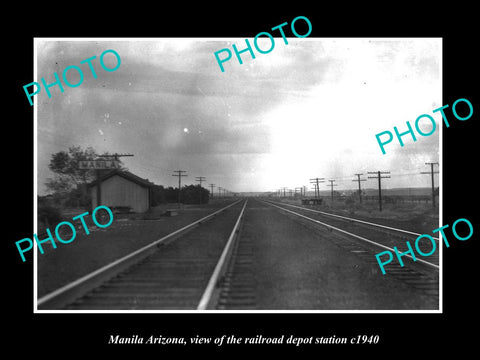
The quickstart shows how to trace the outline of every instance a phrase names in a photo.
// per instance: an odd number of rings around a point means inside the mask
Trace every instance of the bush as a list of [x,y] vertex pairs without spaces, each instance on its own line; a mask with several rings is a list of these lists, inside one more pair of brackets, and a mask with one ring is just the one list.
[[166,191],[163,186],[159,185],[156,185],[152,187],[151,191],[150,202],[150,206],[154,207],[167,202],[166,194]]
[[75,189],[73,189],[73,190],[66,194],[65,198],[63,201],[63,205],[69,207],[81,207],[90,208],[91,206],[91,199],[89,195],[88,195],[86,191],[79,188]]
[[62,215],[59,209],[51,205],[45,204],[39,204],[38,207],[38,221],[43,224],[45,228],[49,228],[52,225],[54,225],[62,220]]
[[208,203],[209,199],[209,191],[205,189],[199,185],[189,185],[181,188],[181,202],[185,204],[204,204]]
[[347,197],[344,201],[345,204],[347,205],[351,205],[355,204],[355,199],[354,201],[353,197]]

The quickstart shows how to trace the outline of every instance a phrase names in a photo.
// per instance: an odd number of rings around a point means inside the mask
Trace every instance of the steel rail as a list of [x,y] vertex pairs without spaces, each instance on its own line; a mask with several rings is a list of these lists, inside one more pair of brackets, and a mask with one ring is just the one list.
[[229,237],[222,253],[211,276],[199,303],[196,310],[206,310],[211,304],[214,292],[219,279],[222,273],[225,269],[231,254],[232,247],[236,236],[238,232],[239,228],[248,200],[248,198],[245,202],[237,220],[231,233]]
[[[308,211],[318,213],[329,216],[341,218],[350,221],[362,223],[369,225],[387,229],[408,234],[417,236],[421,236],[422,234],[417,233],[406,230],[391,227],[384,225],[369,222],[357,219],[347,217],[335,214],[328,213],[318,210],[311,209],[295,205],[270,201],[265,201],[271,203],[280,204]],[[439,238],[438,238],[431,236],[431,237],[437,241],[439,241]]]
[[[148,250],[154,250],[154,247],[160,245],[161,243],[173,238],[184,232],[224,211],[243,200],[239,200],[222,208],[171,233],[133,252],[104,266],[45,295],[37,300],[37,308],[41,306],[52,305],[59,303],[64,303],[66,299],[70,300],[75,298],[97,286],[108,279],[105,278],[108,272],[109,273],[123,266],[123,268],[133,265],[133,263],[137,262],[139,257],[147,254]],[[89,289],[81,291],[76,289],[95,279],[98,279],[89,288]]]
[[[276,205],[270,202],[264,201],[266,203],[270,205],[298,216],[308,220],[319,224],[340,232],[345,234],[356,238],[374,245],[394,252],[395,250],[392,248],[378,243],[360,236],[346,231],[328,224],[322,222],[318,220],[310,218],[304,215],[282,207]],[[424,260],[416,258],[414,261],[417,261],[435,268],[439,270],[439,266]],[[407,254],[405,256],[409,257],[409,258],[413,259],[413,257]]]

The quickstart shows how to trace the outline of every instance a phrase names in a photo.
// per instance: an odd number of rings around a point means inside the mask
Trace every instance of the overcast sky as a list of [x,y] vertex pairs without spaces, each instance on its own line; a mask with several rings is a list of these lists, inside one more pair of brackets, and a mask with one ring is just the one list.
[[[61,75],[66,66],[75,65],[83,69],[84,82],[76,88],[66,87],[62,94],[57,86],[51,88],[52,97],[48,98],[44,89],[35,97],[38,127],[38,192],[43,195],[45,180],[53,174],[47,169],[51,155],[70,146],[92,147],[99,153],[133,153],[134,157],[121,159],[132,173],[161,185],[175,186],[178,179],[172,176],[174,170],[187,170],[188,177],[182,179],[185,184],[195,183],[195,177],[204,176],[207,181],[234,191],[274,191],[282,187],[294,188],[309,184],[310,177],[336,178],[337,190],[355,188],[354,174],[380,170],[391,171],[391,178],[381,183],[384,188],[430,186],[430,176],[417,173],[430,170],[424,162],[439,161],[440,116],[431,112],[442,105],[442,46],[439,38],[384,39],[338,38],[288,38],[288,45],[276,37],[274,50],[267,54],[256,53],[255,60],[247,53],[242,54],[243,65],[234,58],[224,64],[225,72],[221,72],[213,52],[236,45],[240,50],[246,46],[244,38],[220,39],[130,39],[117,40],[37,39],[37,81],[44,77],[48,84],[54,81],[53,72]],[[416,143],[404,136],[405,146],[401,148],[397,140],[386,146],[386,155],[382,154],[374,135],[397,126],[401,132],[421,114],[430,114],[437,120],[437,131],[429,137],[417,136]],[[100,54],[107,49],[114,49],[121,57],[121,66],[114,72],[104,72],[99,63]],[[99,78],[94,79],[87,65],[79,62],[94,55],[98,56],[92,63]],[[104,57],[107,68],[116,66],[116,58],[110,53]],[[78,80],[75,70],[70,70],[68,80],[73,84]],[[377,187],[375,180],[368,180],[362,187]],[[427,133],[432,125],[422,121],[422,129]],[[268,50],[269,42],[259,45]]]

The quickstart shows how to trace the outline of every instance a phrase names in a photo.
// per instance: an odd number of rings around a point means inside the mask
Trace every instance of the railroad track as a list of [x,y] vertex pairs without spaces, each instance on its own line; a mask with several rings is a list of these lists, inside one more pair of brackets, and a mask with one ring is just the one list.
[[39,299],[37,305],[39,310],[65,309],[70,310],[202,310],[233,307],[254,308],[252,286],[244,281],[249,277],[242,274],[242,262],[245,263],[245,245],[238,245],[237,240],[248,200],[239,200],[158,240]]
[[[412,245],[420,234],[413,232],[337,215],[289,204],[270,201],[262,201],[311,227],[325,227],[338,235],[330,237],[334,242],[346,250],[360,257],[373,266],[378,268],[378,263],[374,255],[382,251],[389,250],[393,252],[396,245],[400,253],[408,250],[406,243],[408,239]],[[404,260],[404,268],[395,262],[387,265],[386,273],[429,295],[438,296],[439,292],[439,256],[438,251],[426,260],[417,258],[415,263],[411,257],[407,255],[412,261]],[[426,253],[431,250],[428,245],[420,243],[420,249]],[[434,238],[438,249],[440,248],[438,238]]]
[[[343,217],[293,205],[261,200],[252,202],[248,208],[247,225],[243,227],[248,200],[239,200],[79,279],[39,299],[37,303],[38,310],[101,311],[144,310],[255,310],[263,300],[257,285],[257,281],[276,287],[283,285],[266,279],[274,277],[260,259],[268,259],[267,263],[276,266],[277,253],[269,251],[283,236],[283,246],[289,247],[292,239],[279,233],[271,239],[272,227],[284,222],[280,216],[289,216],[293,221],[315,231],[304,233],[321,262],[327,261],[321,255],[327,250],[337,246],[317,247],[317,240],[330,241],[349,253],[348,257],[369,273],[372,281],[376,282],[400,280],[416,293],[434,300],[439,298],[439,274],[438,257],[428,262],[405,261],[405,267],[392,263],[387,266],[387,278],[381,274],[375,256],[379,252],[397,245],[402,252],[400,245],[419,234]],[[294,276],[310,271],[307,267],[300,271],[296,266],[304,261],[306,256],[303,252],[301,257],[286,257],[278,266],[290,266]],[[252,221],[265,209],[272,209],[267,222]],[[347,272],[352,276],[359,276],[354,272]],[[328,267],[322,276],[330,272]],[[263,302],[262,309],[269,305]],[[317,288],[311,288],[314,295]],[[274,215],[278,212],[279,218]]]

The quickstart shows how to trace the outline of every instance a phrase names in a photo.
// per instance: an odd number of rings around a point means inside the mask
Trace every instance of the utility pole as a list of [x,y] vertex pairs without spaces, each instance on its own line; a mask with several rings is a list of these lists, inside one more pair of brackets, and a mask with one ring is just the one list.
[[426,162],[425,165],[430,165],[431,167],[431,171],[429,172],[421,172],[421,174],[431,174],[431,178],[432,194],[432,205],[434,209],[435,207],[435,195],[434,178],[434,174],[438,174],[440,172],[436,171],[435,173],[434,169],[434,165],[439,165],[439,163],[437,162],[432,163],[430,162]]
[[202,176],[198,177],[196,177],[195,180],[200,183],[200,187],[202,187],[202,182],[207,180],[206,179],[206,178]]
[[[331,201],[333,204],[333,198],[334,196],[333,191],[333,187],[338,185],[336,183],[335,185],[332,183],[336,181],[334,180],[327,180],[330,182],[331,192]],[[327,186],[329,186],[328,184]]]
[[[316,185],[315,190],[315,198],[320,198],[319,183],[320,182],[324,182],[324,178],[317,178],[319,177],[311,179],[310,178],[310,182],[315,184]],[[318,197],[317,195],[318,192]]]
[[286,187],[284,187],[280,189],[283,190],[283,196],[285,199],[286,193]]
[[116,153],[114,154],[109,154],[99,155],[97,156],[104,157],[114,157],[115,160],[118,160],[119,157],[132,157],[135,155],[133,154],[120,154]]
[[354,181],[358,181],[358,185],[359,191],[358,189],[359,195],[359,199],[360,203],[362,203],[361,190],[361,181],[368,181],[365,179],[361,179],[360,176],[364,174],[354,174],[359,178],[356,180],[351,180]]
[[180,192],[181,194],[181,178],[184,177],[189,176],[186,174],[182,174],[187,172],[183,170],[175,170],[174,173],[177,173],[171,175],[174,176],[178,177],[178,200],[179,206],[180,208],[180,203],[181,197]]
[[220,198],[221,196],[222,187],[219,186],[217,187],[219,196]]
[[302,197],[302,187],[295,187],[294,191],[295,191],[294,197],[298,196],[297,195],[297,192],[299,189],[300,197]]
[[206,180],[205,177],[202,176],[198,177],[197,177],[194,179],[200,183],[199,195],[198,196],[199,204],[203,203],[202,202],[202,182]]
[[317,195],[318,189],[318,184],[315,180],[317,179],[310,179],[310,183],[314,185],[315,199],[319,198],[318,197]]
[[213,188],[215,187],[215,184],[209,184],[211,188],[211,197],[213,200],[214,194]]
[[379,171],[375,172],[366,172],[369,174],[377,174],[377,176],[368,176],[368,178],[371,178],[378,179],[379,195],[379,211],[382,211],[381,191],[381,179],[384,178],[390,178],[390,176],[381,176],[381,174],[390,174],[390,172],[386,172]]

